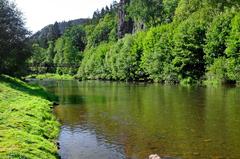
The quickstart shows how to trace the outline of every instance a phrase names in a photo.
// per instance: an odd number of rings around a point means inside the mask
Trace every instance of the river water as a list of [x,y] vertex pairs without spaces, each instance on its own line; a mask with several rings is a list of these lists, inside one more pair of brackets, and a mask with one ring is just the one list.
[[61,124],[61,132],[59,137],[60,147],[59,153],[62,159],[145,159],[151,154],[159,154],[160,156],[184,159],[240,159],[240,88],[234,87],[193,87],[165,86],[158,84],[145,84],[141,83],[135,84],[112,82],[88,81],[83,82],[73,81],[57,81],[45,80],[37,82],[45,87],[51,92],[59,96],[60,101],[60,105],[56,107],[54,111]]

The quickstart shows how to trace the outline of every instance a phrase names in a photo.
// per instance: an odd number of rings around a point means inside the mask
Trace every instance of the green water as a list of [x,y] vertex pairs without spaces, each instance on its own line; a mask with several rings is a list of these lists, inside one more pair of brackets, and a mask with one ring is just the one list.
[[60,146],[60,155],[64,159],[145,159],[151,154],[156,153],[164,157],[170,156],[174,158],[191,159],[218,159],[223,158],[236,159],[240,159],[240,88],[232,87],[220,87],[216,88],[212,87],[207,88],[201,87],[197,87],[163,86],[159,84],[131,84],[111,82],[105,82],[91,81],[87,82],[67,81],[40,81],[46,88],[60,97],[60,106],[56,107],[55,114],[62,124],[61,134],[59,138]]

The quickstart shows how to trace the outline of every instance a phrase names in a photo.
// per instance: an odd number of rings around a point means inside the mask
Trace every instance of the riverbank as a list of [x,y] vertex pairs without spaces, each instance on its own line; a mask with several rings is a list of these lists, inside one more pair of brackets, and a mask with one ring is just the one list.
[[44,79],[48,79],[61,80],[73,80],[74,78],[74,76],[68,75],[66,74],[62,75],[51,73],[48,73],[44,74],[35,74],[29,75],[25,78],[41,79],[40,80]]
[[17,79],[5,76],[0,76],[0,158],[46,158],[53,159],[58,157],[56,142],[59,132],[59,124],[53,114],[51,108],[53,104],[52,101],[55,97],[50,94],[46,93],[45,90],[39,87],[29,85]]

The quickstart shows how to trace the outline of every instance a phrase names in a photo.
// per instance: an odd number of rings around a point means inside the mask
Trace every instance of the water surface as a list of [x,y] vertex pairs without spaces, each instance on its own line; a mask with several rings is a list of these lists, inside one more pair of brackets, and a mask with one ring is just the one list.
[[59,138],[60,144],[60,154],[63,159],[145,159],[150,154],[156,153],[166,157],[168,156],[185,159],[240,159],[240,88],[228,87],[209,88],[197,87],[163,86],[159,84],[132,84],[112,82],[86,81],[88,82],[68,81],[40,81],[48,90],[59,96],[61,105],[55,108],[55,114],[62,124],[61,133]]

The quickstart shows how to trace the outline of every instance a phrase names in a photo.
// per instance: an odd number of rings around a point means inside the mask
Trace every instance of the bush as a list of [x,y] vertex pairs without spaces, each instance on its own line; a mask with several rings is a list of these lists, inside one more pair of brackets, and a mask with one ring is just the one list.
[[29,34],[27,30],[25,29],[23,20],[21,12],[17,9],[15,4],[11,1],[7,0],[0,0],[0,74],[6,74],[11,75],[18,76],[22,73],[25,73],[26,69],[26,61],[31,55],[30,48],[28,44],[26,42],[27,37]]
[[216,59],[215,59],[213,64],[207,68],[207,82],[212,83],[235,83],[235,82],[240,80],[240,62],[239,60],[234,58],[229,58],[221,57]]
[[219,57],[221,58],[214,59],[214,61],[212,65],[207,68],[207,74],[206,72],[207,82],[214,83],[220,83],[226,81],[228,79],[227,72],[228,67],[227,60],[225,57]]

